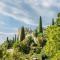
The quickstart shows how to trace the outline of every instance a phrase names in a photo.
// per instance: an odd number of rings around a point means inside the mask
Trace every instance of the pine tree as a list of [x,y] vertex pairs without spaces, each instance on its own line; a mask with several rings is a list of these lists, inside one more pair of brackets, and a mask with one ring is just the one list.
[[54,19],[52,19],[52,25],[54,25]]
[[25,31],[23,26],[21,29],[20,40],[21,41],[25,39]]
[[42,17],[40,15],[39,25],[39,29],[38,27],[39,33],[43,33],[42,22]]

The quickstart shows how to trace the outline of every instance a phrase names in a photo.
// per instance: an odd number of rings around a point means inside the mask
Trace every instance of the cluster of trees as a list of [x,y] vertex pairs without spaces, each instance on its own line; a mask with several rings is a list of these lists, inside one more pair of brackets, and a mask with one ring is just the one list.
[[10,40],[7,36],[7,40],[1,45],[0,46],[0,60],[60,60],[60,13],[58,13],[56,21],[53,19],[52,20],[52,25],[49,26],[44,30],[42,26],[42,18],[40,15],[39,24],[38,28],[37,28],[29,34],[27,33],[26,35],[25,28],[23,27],[21,28],[20,37],[20,39],[16,37],[18,36],[14,35],[16,36],[12,38],[14,39]]

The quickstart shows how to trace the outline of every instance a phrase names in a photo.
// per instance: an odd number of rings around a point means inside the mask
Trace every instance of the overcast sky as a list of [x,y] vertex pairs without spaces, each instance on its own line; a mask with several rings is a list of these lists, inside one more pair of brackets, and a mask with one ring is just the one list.
[[43,27],[47,27],[46,26],[51,24],[51,21],[53,17],[54,19],[59,11],[60,13],[60,0],[0,0],[0,42],[3,42],[5,38],[5,37],[10,36],[10,37],[13,36],[16,32],[17,34],[17,29],[22,26],[29,27],[33,28],[31,29],[35,28],[38,24],[39,16],[42,16],[43,26]]

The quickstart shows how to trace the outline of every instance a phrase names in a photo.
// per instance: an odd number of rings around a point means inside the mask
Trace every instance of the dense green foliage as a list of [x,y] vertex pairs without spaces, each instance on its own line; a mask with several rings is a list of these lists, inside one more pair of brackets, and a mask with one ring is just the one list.
[[47,27],[47,28],[43,30],[42,25],[42,19],[40,15],[39,26],[40,27],[35,30],[30,32],[30,31],[29,29],[27,34],[27,30],[26,32],[23,26],[21,29],[21,31],[20,34],[21,32],[20,38],[19,40],[16,34],[12,39],[12,40],[7,37],[6,41],[1,45],[0,46],[0,60],[60,60],[60,12],[57,17],[56,22],[55,22],[54,18],[52,21],[52,25]]
[[60,34],[59,30],[60,32],[60,27],[56,26],[51,26],[47,28],[46,31],[46,36],[47,42],[45,48],[44,46],[44,51],[47,56],[52,57],[54,56],[56,52],[60,50]]

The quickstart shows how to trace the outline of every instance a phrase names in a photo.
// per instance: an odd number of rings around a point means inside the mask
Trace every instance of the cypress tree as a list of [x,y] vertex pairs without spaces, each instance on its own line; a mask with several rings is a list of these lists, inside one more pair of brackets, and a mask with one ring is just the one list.
[[60,13],[58,13],[56,23],[57,26],[60,26]]
[[54,25],[54,19],[52,19],[52,25]]
[[9,38],[8,37],[6,38],[8,43],[9,43]]
[[15,35],[15,42],[17,38],[16,35],[15,33]]
[[25,39],[25,31],[23,26],[21,29],[20,40],[21,41]]
[[42,17],[40,15],[39,26],[39,32],[42,33],[43,33],[42,22]]
[[10,41],[8,37],[7,38],[7,42],[6,40],[7,45],[7,49],[11,48],[10,47]]

